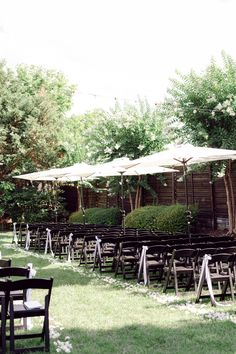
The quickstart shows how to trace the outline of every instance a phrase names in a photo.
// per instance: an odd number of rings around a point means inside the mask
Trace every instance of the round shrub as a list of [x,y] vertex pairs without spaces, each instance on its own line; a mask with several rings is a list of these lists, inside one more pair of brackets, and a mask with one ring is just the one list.
[[[125,222],[127,227],[131,227],[143,229],[159,230],[169,232],[186,232],[187,230],[186,210],[186,206],[178,204],[174,204],[176,205],[166,206],[161,205],[157,206],[148,206],[136,209],[127,215]],[[193,218],[191,224],[195,223],[197,215],[197,208],[190,205],[189,209],[191,210]]]
[[[93,224],[112,225],[116,225],[121,224],[121,213],[119,209],[120,208],[90,208],[85,210],[85,222],[89,224]],[[79,211],[72,213],[69,218],[69,222],[74,223],[83,223],[83,216],[82,211]]]
[[126,227],[129,227],[141,229],[155,229],[156,227],[156,221],[158,217],[158,215],[168,206],[161,205],[157,205],[159,206],[147,206],[135,209],[133,211],[126,215],[125,222]]
[[[160,213],[156,221],[156,229],[174,233],[177,232],[185,232],[187,231],[186,206],[180,204],[177,204],[169,206],[167,208]],[[192,219],[191,224],[194,224],[196,220],[197,214],[197,208],[193,206],[190,206],[189,209],[192,213]]]

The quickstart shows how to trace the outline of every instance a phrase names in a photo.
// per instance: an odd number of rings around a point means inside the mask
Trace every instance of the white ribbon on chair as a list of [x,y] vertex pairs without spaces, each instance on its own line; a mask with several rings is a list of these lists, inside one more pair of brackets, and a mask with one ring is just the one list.
[[29,225],[27,223],[26,228],[26,238],[25,249],[28,250],[29,250],[30,246],[30,240],[31,242],[30,237]]
[[101,244],[101,239],[97,236],[95,236],[96,241],[94,255],[94,266],[96,263],[97,255],[100,261],[101,261],[101,256],[102,258],[101,251],[101,247],[100,242]]
[[67,261],[70,262],[71,262],[71,258],[72,244],[72,239],[73,233],[70,233],[69,235],[69,239],[68,242],[69,240],[68,251],[68,256]]
[[197,291],[197,299],[201,298],[200,297],[202,288],[205,280],[206,280],[210,296],[212,306],[222,306],[224,305],[219,303],[215,300],[214,296],[212,284],[209,267],[208,266],[208,261],[212,259],[210,255],[205,254],[203,259],[201,273],[199,279],[199,281]]
[[[31,318],[23,318],[23,326],[25,330],[29,329],[28,330],[33,328],[33,324]],[[33,269],[33,265],[32,263],[28,263],[27,266],[29,269],[29,277],[30,279],[34,277],[35,277],[36,273],[36,271],[37,270]],[[26,298],[27,301],[30,301],[31,299],[32,289],[27,289]]]
[[18,244],[18,239],[17,235],[16,226],[17,223],[15,221],[13,224],[13,244],[14,242],[17,246]]
[[148,246],[143,246],[142,248],[142,252],[140,258],[140,262],[138,272],[138,279],[140,279],[141,272],[143,272],[144,286],[148,285],[148,279],[147,268],[147,264],[146,253],[148,249]]
[[52,243],[51,234],[51,230],[48,228],[46,228],[47,234],[46,238],[45,251],[44,253],[47,254],[48,247],[49,245],[49,249],[53,257],[54,255],[52,249]]

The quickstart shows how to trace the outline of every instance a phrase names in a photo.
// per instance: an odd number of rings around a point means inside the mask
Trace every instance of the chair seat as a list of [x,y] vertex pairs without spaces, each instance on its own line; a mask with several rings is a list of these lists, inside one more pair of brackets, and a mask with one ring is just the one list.
[[176,270],[177,273],[182,273],[180,272],[188,273],[192,273],[193,272],[193,268],[191,267],[178,266],[178,268]]
[[159,266],[160,267],[164,267],[165,265],[165,263],[161,260],[158,261],[154,259],[153,260],[149,260],[147,261],[147,265],[150,267],[155,267]]
[[44,316],[45,314],[45,310],[43,306],[39,308],[30,309],[30,310],[26,308],[24,304],[23,303],[21,304],[15,304],[13,305],[14,311],[14,318],[19,318],[26,317],[26,312],[27,314],[27,315],[31,317],[38,316]]

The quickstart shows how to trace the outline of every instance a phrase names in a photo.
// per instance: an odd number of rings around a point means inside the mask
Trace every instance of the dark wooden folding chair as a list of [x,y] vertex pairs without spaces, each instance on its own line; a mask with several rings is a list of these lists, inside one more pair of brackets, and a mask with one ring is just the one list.
[[[10,329],[10,349],[11,353],[18,353],[38,351],[50,352],[49,323],[49,306],[51,294],[53,279],[29,279],[19,280],[12,282],[8,282],[9,288],[8,287],[9,292],[10,310],[9,309]],[[32,317],[43,317],[43,326],[41,332],[33,333],[25,333],[15,334],[15,320],[21,318],[29,318]],[[39,289],[45,291],[44,304],[37,303],[30,301],[27,302],[27,289]],[[16,348],[15,342],[18,340],[24,340],[31,339],[34,338],[40,338],[44,345],[40,345],[32,347]],[[23,291],[24,295],[24,302],[21,304],[16,304],[14,301],[14,295],[11,295],[16,291]]]
[[114,272],[115,258],[117,255],[118,250],[119,238],[117,237],[108,237],[106,236],[101,238],[96,238],[96,245],[95,250],[94,261],[93,270],[95,270],[95,268],[99,267],[100,272]]
[[[214,290],[213,296],[220,296],[221,300],[223,300],[225,296],[228,286],[230,286],[230,294],[233,301],[234,301],[233,277],[232,268],[232,257],[235,255],[224,253],[219,253],[211,255],[211,259],[208,260],[208,266],[210,279],[212,286],[212,291]],[[199,302],[199,300],[202,295],[202,291],[206,283],[204,279],[199,281],[197,292],[196,302]],[[214,289],[214,284],[218,285],[217,286],[217,293]]]
[[194,283],[195,289],[197,292],[197,288],[201,271],[201,269],[203,258],[205,254],[212,255],[217,253],[218,252],[218,248],[206,248],[202,249],[199,249],[198,252],[196,259],[193,261],[193,265]]
[[[175,288],[176,295],[178,295],[178,291],[179,287],[184,288],[188,291],[193,281],[193,262],[197,254],[197,250],[188,248],[183,249],[173,250],[172,256],[169,262],[169,265],[164,269],[165,275],[165,281],[163,291],[164,293],[169,288]],[[173,285],[170,283],[174,283]]]
[[[167,247],[166,245],[156,245],[152,246],[146,246],[145,257],[144,256],[143,251],[140,258],[139,265],[137,281],[138,283],[142,281],[146,282],[146,284],[144,284],[149,286],[150,282],[150,281],[155,280],[161,281],[163,277],[164,269],[166,265]],[[144,252],[144,247],[143,250]]]
[[[28,267],[7,267],[3,268],[0,268],[0,281],[13,280],[18,280],[24,278],[28,279],[30,274],[30,268]],[[14,300],[23,300],[23,291],[19,291],[12,292],[12,296],[14,297]],[[0,295],[1,297],[1,292]]]
[[140,248],[141,246],[139,242],[135,241],[128,241],[126,242],[120,242],[119,249],[118,253],[117,253],[115,269],[115,275],[116,277],[119,273],[120,275],[119,270],[121,270],[122,275],[123,273],[123,278],[126,279],[128,275],[130,277],[135,277],[135,276],[137,269],[137,263],[139,259],[140,253]]

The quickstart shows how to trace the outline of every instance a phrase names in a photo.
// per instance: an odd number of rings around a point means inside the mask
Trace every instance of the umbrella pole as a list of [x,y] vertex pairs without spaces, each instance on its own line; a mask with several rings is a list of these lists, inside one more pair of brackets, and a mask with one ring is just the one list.
[[80,202],[83,218],[83,224],[85,227],[85,214],[84,203],[83,192],[83,188],[82,184],[83,180],[81,176],[80,180],[81,184],[80,185]]
[[55,196],[55,205],[54,209],[55,215],[55,221],[57,224],[58,220],[58,210],[57,206],[58,202],[58,194],[57,181],[57,177],[56,180],[54,184]]
[[188,191],[187,174],[187,166],[185,161],[183,161],[183,167],[184,181],[185,189],[186,207],[186,213],[187,229],[187,233],[189,240],[190,244],[191,242],[191,231],[190,233],[191,225],[192,214],[191,211],[189,209]]
[[185,193],[186,205],[187,211],[189,206],[188,197],[188,191],[187,176],[187,167],[185,162],[183,162],[183,173],[184,179]]
[[124,172],[119,173],[121,174],[121,183],[120,181],[121,189],[121,209],[122,223],[122,227],[123,233],[125,236],[125,217],[124,200],[124,175],[123,177]]

